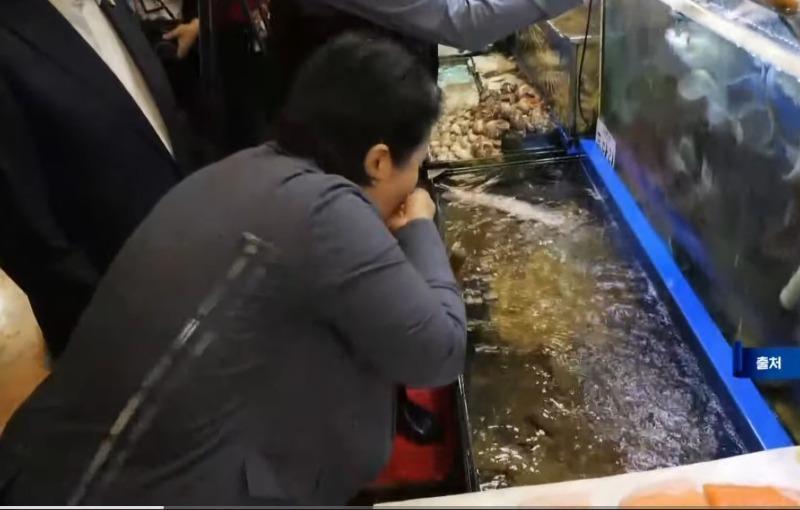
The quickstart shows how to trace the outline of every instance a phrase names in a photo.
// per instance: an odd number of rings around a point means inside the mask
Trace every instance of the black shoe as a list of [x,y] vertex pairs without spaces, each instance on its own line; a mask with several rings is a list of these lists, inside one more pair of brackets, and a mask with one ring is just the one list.
[[426,409],[406,398],[398,400],[397,427],[397,432],[404,437],[417,444],[424,445],[430,444],[442,440],[444,432],[435,415]]

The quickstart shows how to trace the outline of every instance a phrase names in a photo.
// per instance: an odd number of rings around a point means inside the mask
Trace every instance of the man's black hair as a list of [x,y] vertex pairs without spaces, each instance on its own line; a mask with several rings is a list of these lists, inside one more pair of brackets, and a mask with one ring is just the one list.
[[277,132],[277,141],[282,148],[293,155],[313,160],[327,173],[340,175],[360,185],[370,184],[364,167],[364,160],[369,148],[380,143],[387,144],[395,164],[403,164],[425,140],[440,113],[441,95],[435,82],[416,57],[393,41],[362,33],[349,33],[338,37],[315,52],[298,72],[280,119]]

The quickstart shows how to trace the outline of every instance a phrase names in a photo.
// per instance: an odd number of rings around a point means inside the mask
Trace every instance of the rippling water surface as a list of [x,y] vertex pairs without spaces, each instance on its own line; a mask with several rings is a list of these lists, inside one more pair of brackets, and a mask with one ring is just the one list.
[[[602,209],[594,194],[583,186],[578,162],[555,166],[466,174],[446,180],[447,186],[482,194],[481,200],[470,201],[467,193],[450,194],[453,200],[444,204],[443,214],[448,242],[461,244],[469,256],[462,272],[470,322],[470,335],[476,351],[467,382],[475,459],[483,489],[594,477],[709,460],[742,453],[745,447],[700,371],[696,357],[683,342],[643,270],[621,250],[616,227],[597,212]],[[506,200],[512,196],[535,208],[563,216],[558,228],[537,223]]]

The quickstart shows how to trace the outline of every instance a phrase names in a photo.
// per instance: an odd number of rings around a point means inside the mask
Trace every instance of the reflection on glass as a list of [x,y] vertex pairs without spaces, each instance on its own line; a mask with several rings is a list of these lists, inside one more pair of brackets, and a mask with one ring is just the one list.
[[[670,245],[679,264],[729,339],[740,338],[749,345],[800,344],[800,323],[797,309],[787,310],[780,305],[779,294],[800,264],[800,84],[797,79],[766,63],[657,0],[606,0],[603,94],[603,117],[617,142],[617,168],[662,236]],[[777,15],[758,6],[756,15],[740,6],[745,3],[706,0],[702,3],[731,19],[747,19],[750,25],[785,48],[797,43],[785,25],[771,25]],[[800,385],[785,384],[764,389],[795,436],[800,437]]]

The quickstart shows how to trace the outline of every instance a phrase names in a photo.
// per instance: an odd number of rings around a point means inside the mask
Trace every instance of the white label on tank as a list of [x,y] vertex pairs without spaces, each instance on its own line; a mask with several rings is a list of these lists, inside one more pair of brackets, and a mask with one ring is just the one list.
[[616,142],[608,129],[602,120],[598,118],[596,130],[596,142],[598,146],[612,166],[615,164],[616,148]]

